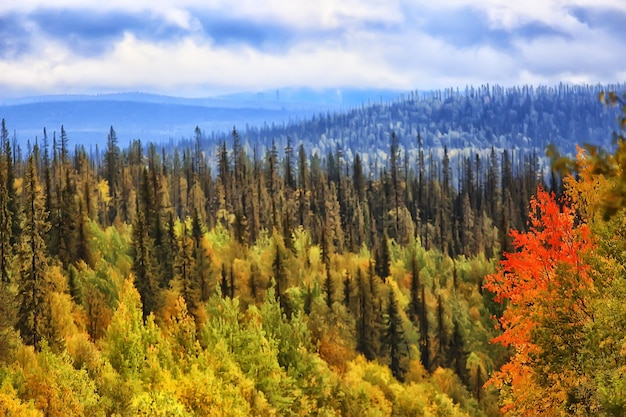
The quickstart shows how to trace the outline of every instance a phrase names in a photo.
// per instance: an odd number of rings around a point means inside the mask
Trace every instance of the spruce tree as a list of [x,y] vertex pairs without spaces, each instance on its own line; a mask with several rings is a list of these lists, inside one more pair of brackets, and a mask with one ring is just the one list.
[[375,359],[376,355],[376,349],[374,341],[375,336],[374,321],[374,299],[372,298],[371,289],[367,281],[363,275],[361,268],[358,268],[356,277],[358,292],[358,306],[356,330],[356,350],[361,353],[369,360]]
[[9,195],[6,180],[6,164],[4,160],[0,160],[0,280],[3,284],[7,284],[10,280],[13,255],[13,247],[11,243],[13,218],[13,214],[9,208]]
[[144,211],[139,209],[138,205],[135,221],[133,225],[131,253],[133,258],[132,271],[135,277],[135,285],[140,295],[142,303],[142,311],[144,319],[152,312],[156,311],[159,304],[157,300],[159,295],[154,254],[154,246],[149,234],[149,229]]
[[57,209],[58,213],[56,218],[58,223],[53,226],[57,229],[58,237],[58,255],[60,260],[65,267],[69,265],[76,260],[77,247],[76,249],[77,239],[77,230],[79,227],[79,210],[76,198],[76,188],[69,169],[65,169],[65,183],[59,195]]
[[27,169],[24,181],[24,192],[25,200],[23,208],[21,229],[23,230],[21,243],[18,249],[18,256],[20,264],[20,278],[18,284],[18,295],[20,302],[18,314],[17,327],[24,342],[33,346],[38,350],[42,339],[45,338],[52,342],[54,338],[54,332],[50,325],[50,312],[49,297],[54,288],[46,273],[48,262],[44,237],[50,227],[44,207],[44,202],[39,187],[34,157],[31,155],[28,160]]
[[349,312],[351,308],[352,294],[352,280],[350,275],[346,274],[344,279],[343,282],[343,301],[345,306],[348,310]]
[[448,359],[448,336],[446,327],[445,322],[445,313],[442,295],[438,293],[437,298],[437,307],[436,311],[437,317],[437,330],[438,352],[438,361],[441,366],[449,366]]
[[183,223],[183,230],[178,239],[178,252],[174,266],[175,274],[175,279],[180,289],[180,292],[189,307],[189,311],[195,316],[197,316],[197,310],[200,305],[199,294],[194,277],[196,270],[194,255],[194,240],[188,235],[185,223]]
[[386,313],[386,324],[384,340],[389,352],[390,368],[395,378],[402,382],[404,375],[404,370],[401,365],[402,354],[402,350],[405,343],[402,319],[393,288],[389,286],[388,293],[388,299]]
[[376,253],[376,272],[379,277],[384,280],[390,275],[391,256],[388,244],[388,239],[386,231],[385,231],[381,240],[379,243],[378,249]]
[[117,209],[119,188],[120,186],[120,167],[121,163],[120,158],[120,150],[117,144],[117,136],[113,127],[111,125],[107,139],[107,146],[104,159],[104,178],[107,180],[109,188],[109,196],[111,200],[107,217],[109,224],[112,224],[118,214]]
[[409,312],[409,316],[413,322],[419,326],[419,322],[421,314],[420,289],[420,272],[417,261],[416,255],[413,252],[411,259],[411,276],[410,295]]
[[421,288],[421,294],[420,301],[421,305],[420,324],[420,344],[421,360],[422,364],[426,370],[430,370],[431,366],[430,341],[429,332],[428,310],[426,300],[426,292],[425,287],[422,283]]
[[21,228],[19,216],[19,205],[17,193],[15,187],[15,171],[13,155],[10,142],[8,129],[6,127],[5,120],[2,118],[0,129],[0,146],[2,146],[2,158],[5,165],[5,177],[7,197],[7,209],[10,214],[12,220],[11,229],[10,241],[13,246],[17,245],[20,240],[20,236]]

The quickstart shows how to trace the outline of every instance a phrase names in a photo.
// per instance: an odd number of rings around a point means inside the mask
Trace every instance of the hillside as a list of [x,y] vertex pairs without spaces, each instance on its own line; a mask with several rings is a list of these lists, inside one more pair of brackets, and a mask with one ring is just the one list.
[[555,144],[562,152],[574,154],[576,144],[590,143],[605,146],[611,146],[612,131],[616,129],[617,109],[607,108],[598,100],[599,91],[623,91],[624,85],[597,86],[579,86],[561,85],[553,88],[528,86],[511,88],[488,86],[423,93],[415,92],[406,94],[391,102],[370,102],[346,112],[329,113],[291,124],[246,129],[241,135],[251,144],[264,144],[269,147],[274,140],[280,149],[286,146],[288,136],[293,143],[304,143],[305,147],[322,155],[341,149],[349,159],[356,151],[375,161],[384,162],[387,158],[389,139],[392,131],[398,136],[401,147],[409,150],[409,159],[417,159],[417,138],[419,133],[426,148],[467,149],[489,149],[493,146],[500,149],[518,149],[535,150],[542,154],[548,144]]
[[617,149],[616,158],[579,156],[577,177],[550,177],[550,185],[543,184],[536,153],[490,150],[488,157],[434,158],[420,146],[416,165],[401,156],[398,136],[390,135],[390,156],[377,175],[366,175],[358,153],[351,162],[336,151],[323,158],[300,147],[287,147],[282,158],[276,145],[263,155],[247,153],[237,132],[232,133],[232,146],[220,145],[215,171],[201,145],[172,152],[136,140],[123,149],[111,127],[103,154],[94,159],[79,145],[73,155],[65,135],[54,149],[35,147],[24,155],[13,151],[8,126],[3,121],[0,140],[0,415],[49,416],[215,416],[466,416],[533,415],[623,416],[626,409],[623,378],[626,281],[624,277],[626,187],[622,176],[626,149]]
[[349,160],[357,152],[362,153],[365,162],[384,162],[387,158],[389,138],[392,131],[398,136],[401,148],[409,149],[408,159],[417,159],[416,138],[419,133],[426,148],[474,149],[535,149],[540,155],[551,142],[564,152],[572,154],[575,150],[574,144],[592,143],[609,147],[617,113],[616,109],[608,109],[599,102],[598,93],[603,90],[620,91],[624,89],[622,85],[594,86],[561,85],[553,88],[527,86],[511,88],[492,86],[441,91],[404,93],[380,90],[288,90],[191,99],[136,93],[112,94],[93,96],[49,96],[9,100],[0,103],[0,117],[6,120],[22,146],[42,135],[44,126],[50,133],[59,132],[62,123],[72,143],[90,146],[105,140],[110,126],[114,126],[123,144],[138,139],[147,142],[186,146],[193,140],[196,125],[204,132],[204,145],[208,151],[214,150],[221,141],[228,141],[233,126],[237,127],[247,148],[270,149],[273,140],[281,152],[287,145],[287,137],[294,144],[303,143],[306,149],[323,155],[340,149]]

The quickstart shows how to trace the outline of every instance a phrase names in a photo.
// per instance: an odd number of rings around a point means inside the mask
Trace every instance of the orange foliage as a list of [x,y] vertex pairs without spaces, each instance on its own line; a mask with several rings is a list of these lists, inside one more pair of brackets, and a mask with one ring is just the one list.
[[[583,307],[576,303],[576,294],[592,285],[583,257],[593,246],[588,226],[577,221],[574,207],[566,200],[560,205],[552,195],[540,188],[530,202],[528,232],[511,231],[515,252],[506,254],[497,272],[486,277],[484,288],[495,294],[495,301],[507,304],[504,314],[499,320],[503,333],[491,341],[514,348],[514,354],[509,362],[493,375],[489,382],[513,396],[513,401],[503,407],[503,413],[515,408],[519,411],[525,401],[532,403],[540,397],[532,394],[533,376],[532,358],[541,352],[541,347],[533,341],[533,331],[540,326],[549,325],[556,316],[557,310],[574,311]],[[526,410],[532,415],[531,408],[536,412],[537,402]]]

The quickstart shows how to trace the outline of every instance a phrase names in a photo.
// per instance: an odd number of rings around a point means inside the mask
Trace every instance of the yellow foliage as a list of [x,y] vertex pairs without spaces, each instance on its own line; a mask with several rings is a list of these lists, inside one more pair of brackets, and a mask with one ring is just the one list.
[[16,195],[20,196],[23,192],[23,178],[21,177],[17,177],[14,181],[14,187],[16,191]]
[[[606,178],[602,173],[594,172],[594,167],[583,148],[578,147],[576,160],[578,168],[578,176],[568,175],[564,180],[565,188],[574,205],[587,221],[593,220],[600,214],[603,207],[606,203],[606,198],[610,195],[610,190],[614,187],[615,179]],[[618,169],[617,175],[621,174],[618,167],[615,168]]]
[[101,354],[97,347],[89,340],[89,336],[84,333],[77,333],[66,338],[66,348],[67,352],[71,358],[74,366],[78,369],[94,369],[99,366],[101,359]]
[[52,325],[56,328],[59,335],[65,340],[78,333],[78,329],[74,321],[73,311],[75,306],[69,294],[65,293],[53,292],[50,296],[51,319]]
[[405,383],[418,383],[423,381],[428,377],[428,373],[422,364],[420,359],[412,359],[409,363],[408,369],[405,375]]
[[476,306],[472,306],[469,311],[469,315],[471,319],[477,322],[481,320],[481,316],[480,312]]
[[100,201],[108,205],[110,202],[111,198],[109,193],[110,193],[109,185],[107,180],[103,179],[97,184],[97,188],[96,188]]
[[17,416],[24,417],[43,417],[43,413],[35,408],[32,402],[28,402],[24,403],[17,395],[16,390],[9,384],[5,382],[0,389],[0,416],[5,417]]
[[201,371],[196,367],[193,367],[187,375],[182,380],[177,382],[176,387],[176,394],[182,404],[183,404],[197,416],[234,417],[243,417],[252,415],[251,407],[242,394],[241,389],[250,384],[238,385],[228,384],[218,378],[212,369],[208,369]]

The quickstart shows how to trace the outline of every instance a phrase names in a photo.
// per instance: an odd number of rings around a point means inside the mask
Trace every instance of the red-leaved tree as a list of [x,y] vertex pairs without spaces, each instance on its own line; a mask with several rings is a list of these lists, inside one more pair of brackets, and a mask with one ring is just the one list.
[[576,329],[581,329],[587,317],[585,313],[584,295],[592,286],[584,256],[592,247],[589,229],[586,224],[577,221],[575,209],[568,201],[557,202],[554,196],[539,188],[535,197],[531,198],[527,232],[511,231],[515,252],[505,254],[497,272],[486,278],[484,288],[495,294],[495,301],[507,304],[499,323],[504,332],[491,341],[513,348],[512,358],[489,380],[501,391],[502,410],[505,414],[516,415],[558,414],[566,406],[568,393],[576,377],[575,372],[561,361],[558,375],[553,353],[567,345],[569,349],[575,349]]

